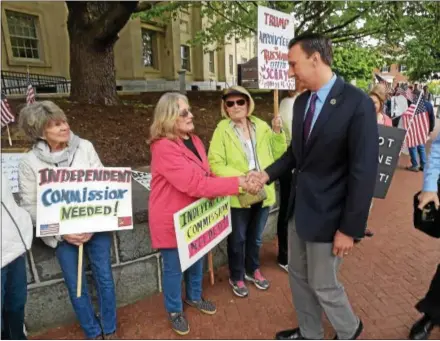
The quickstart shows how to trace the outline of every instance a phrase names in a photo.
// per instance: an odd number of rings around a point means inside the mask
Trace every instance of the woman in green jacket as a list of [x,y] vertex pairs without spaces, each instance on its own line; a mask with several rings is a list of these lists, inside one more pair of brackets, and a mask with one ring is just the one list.
[[[225,90],[222,98],[221,111],[224,118],[217,126],[211,141],[208,155],[209,163],[214,174],[218,176],[242,176],[251,170],[263,170],[281,156],[286,151],[286,136],[281,128],[282,124],[280,118],[273,118],[272,123],[273,131],[268,124],[261,119],[251,116],[254,110],[255,104],[248,91],[240,86],[234,86]],[[270,206],[276,202],[276,197],[274,184],[264,186],[264,190],[256,196],[245,194],[231,197],[232,232],[228,237],[228,255],[230,275],[229,283],[232,287],[234,294],[240,297],[247,297],[248,291],[243,279],[253,282],[259,290],[265,290],[269,288],[269,283],[260,272],[259,253],[262,242],[262,234],[268,218]]]

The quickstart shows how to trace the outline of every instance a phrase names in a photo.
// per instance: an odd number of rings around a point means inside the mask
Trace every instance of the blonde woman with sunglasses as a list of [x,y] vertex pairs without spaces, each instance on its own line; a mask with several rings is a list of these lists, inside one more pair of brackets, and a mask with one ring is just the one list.
[[201,198],[212,198],[238,194],[241,188],[246,191],[254,192],[255,188],[247,182],[244,176],[234,175],[223,178],[216,177],[211,173],[205,149],[201,140],[194,133],[193,115],[189,107],[188,99],[184,95],[177,93],[166,93],[159,99],[154,112],[154,120],[150,128],[151,162],[152,179],[148,213],[152,247],[160,251],[163,263],[162,285],[165,305],[172,328],[178,335],[186,335],[190,332],[189,324],[183,312],[182,295],[182,278],[184,274],[186,296],[184,302],[203,313],[211,315],[216,313],[215,304],[202,298],[203,257],[183,273],[180,266],[173,216],[177,212]]
[[[217,126],[212,138],[208,155],[209,162],[212,170],[217,176],[243,176],[252,170],[263,170],[281,156],[285,151],[287,147],[285,134],[282,130],[282,123],[280,118],[273,118],[272,123],[272,129],[267,123],[260,119],[252,116],[255,106],[253,99],[247,90],[240,86],[234,86],[224,91],[221,106],[221,113],[224,118]],[[262,242],[262,234],[268,218],[270,206],[275,203],[276,197],[274,183],[265,186],[258,196],[248,197],[242,194],[231,197],[232,232],[228,237],[228,256],[230,276],[229,280],[233,293],[239,297],[248,297],[248,289],[245,284],[244,279],[254,283],[259,290],[267,290],[270,286],[269,282],[262,274],[260,268],[259,253]]]

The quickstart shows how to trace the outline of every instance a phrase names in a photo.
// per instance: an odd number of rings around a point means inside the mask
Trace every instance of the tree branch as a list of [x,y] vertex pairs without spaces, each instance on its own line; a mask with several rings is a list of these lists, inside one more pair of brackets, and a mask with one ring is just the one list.
[[219,11],[213,7],[212,6],[210,2],[207,2],[207,6],[213,11],[228,21],[232,23],[248,30],[256,34],[257,32],[255,29],[248,26],[244,25],[241,23],[235,21],[230,18],[226,17],[221,11]]
[[137,6],[133,13],[136,13],[145,11],[150,9],[160,1],[140,1]]
[[235,1],[236,5],[237,3],[239,7],[248,14],[249,14],[249,12],[241,3],[241,1]]
[[90,33],[95,40],[100,42],[105,43],[116,40],[117,36],[120,31],[125,25],[136,8],[138,3],[137,1],[122,1],[118,2],[110,2],[109,5],[110,6],[108,13],[102,16],[99,20],[95,22],[92,29]]

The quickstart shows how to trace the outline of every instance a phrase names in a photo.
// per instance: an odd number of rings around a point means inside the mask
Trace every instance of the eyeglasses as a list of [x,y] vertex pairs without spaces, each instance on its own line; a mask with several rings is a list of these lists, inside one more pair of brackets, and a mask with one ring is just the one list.
[[244,99],[240,99],[236,101],[226,101],[225,103],[228,108],[230,108],[234,106],[236,103],[238,107],[239,106],[244,106],[246,104],[246,100]]
[[184,118],[188,117],[191,112],[189,109],[185,109],[181,111],[180,110],[179,116],[184,117]]

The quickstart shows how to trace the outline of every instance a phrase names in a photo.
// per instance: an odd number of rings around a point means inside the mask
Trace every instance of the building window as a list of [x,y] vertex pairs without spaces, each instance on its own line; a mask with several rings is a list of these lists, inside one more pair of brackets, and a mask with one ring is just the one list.
[[399,65],[399,72],[405,72],[407,70],[406,65]]
[[188,33],[189,31],[189,22],[185,20],[180,20],[180,29],[183,33],[184,32]]
[[142,58],[144,67],[156,67],[156,61],[154,55],[154,50],[155,32],[142,28]]
[[214,51],[210,51],[209,54],[209,70],[211,73],[215,73],[215,65],[214,60],[215,54],[214,56]]
[[234,66],[233,55],[230,54],[229,57],[229,71],[230,75],[232,75],[235,73],[233,72]]
[[383,66],[381,69],[381,73],[389,73],[390,71],[390,66]]
[[191,71],[190,54],[190,50],[189,46],[183,45],[181,45],[181,69],[189,71]]
[[37,27],[38,17],[31,15],[5,10],[6,14],[13,56],[17,58],[36,59],[40,59],[39,42],[37,34]]

